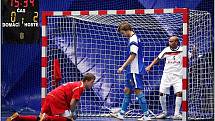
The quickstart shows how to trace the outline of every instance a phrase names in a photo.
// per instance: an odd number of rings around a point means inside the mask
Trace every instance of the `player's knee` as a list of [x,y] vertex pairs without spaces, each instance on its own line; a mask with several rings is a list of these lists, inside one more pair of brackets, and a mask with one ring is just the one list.
[[130,89],[128,88],[124,88],[124,93],[126,94],[130,94]]
[[142,93],[143,92],[139,89],[135,89],[134,92],[137,96],[138,95]]

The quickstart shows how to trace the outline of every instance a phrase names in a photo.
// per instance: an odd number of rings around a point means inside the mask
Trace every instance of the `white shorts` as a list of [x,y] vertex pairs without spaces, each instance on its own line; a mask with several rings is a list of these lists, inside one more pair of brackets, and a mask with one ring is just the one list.
[[174,93],[181,92],[182,92],[182,77],[183,76],[174,74],[168,73],[163,73],[163,76],[162,77],[159,91],[162,93],[166,94],[170,94],[170,87],[173,86],[174,92]]

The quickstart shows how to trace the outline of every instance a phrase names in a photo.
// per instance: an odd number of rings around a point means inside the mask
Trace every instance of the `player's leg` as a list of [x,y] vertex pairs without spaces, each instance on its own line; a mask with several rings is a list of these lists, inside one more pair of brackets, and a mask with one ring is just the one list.
[[46,115],[52,115],[50,104],[51,104],[53,99],[50,99],[53,97],[51,97],[48,95],[47,95],[41,109],[40,116],[38,117],[44,117]]
[[166,101],[166,94],[160,92],[159,96],[160,94],[159,99],[161,105],[162,111],[156,118],[160,119],[165,118],[166,118],[167,114],[167,110]]
[[127,110],[128,107],[130,102],[131,102],[131,91],[132,87],[131,80],[131,75],[129,74],[127,75],[126,76],[126,81],[124,91],[124,98],[122,103],[120,112],[119,112],[115,114],[110,114],[114,117],[120,119],[124,119],[124,115]]
[[39,117],[40,117],[40,120],[38,121],[71,121],[76,120],[72,117],[71,116],[71,112],[67,110],[66,109],[65,113],[61,114],[57,116],[50,116],[45,113],[41,113]]
[[124,92],[124,98],[122,104],[120,113],[121,112],[123,114],[126,112],[130,102],[131,102],[131,90],[127,87],[125,87]]
[[62,103],[59,104],[59,101],[54,98],[54,96],[48,94],[46,97],[46,98],[42,106],[40,115],[39,116],[40,120],[38,121],[65,121],[69,120],[65,117],[61,116],[56,116],[54,115],[58,115],[60,114],[66,110],[66,108],[63,108],[66,106],[62,106],[62,108],[60,104]]
[[166,118],[167,114],[167,109],[166,102],[167,104],[166,99],[166,94],[169,94],[170,92],[170,85],[169,81],[170,81],[168,77],[168,74],[164,73],[163,74],[161,81],[159,92],[160,92],[159,95],[159,99],[161,106],[162,110],[161,114],[159,114],[156,118],[160,119],[165,118]]
[[144,116],[141,118],[137,120],[143,120],[147,121],[152,120],[148,117],[149,113],[148,110],[148,106],[144,95],[142,91],[143,88],[144,90],[143,85],[142,75],[138,74],[132,74],[132,79],[134,86],[135,89],[134,92],[138,99],[138,102],[142,111],[143,111]]
[[74,121],[75,120],[74,117],[71,117],[71,112],[69,111],[65,111],[65,113],[61,114],[58,116],[50,116],[45,113],[41,113],[39,117],[39,121]]
[[150,121],[151,119],[149,116],[148,107],[145,97],[142,91],[143,90],[137,89],[135,89],[135,93],[138,99],[138,102],[140,106],[142,111],[143,111],[143,117],[138,119],[140,121],[144,120],[145,121]]
[[6,119],[6,121],[38,121],[39,119],[39,117],[33,115],[25,116],[19,115],[17,112],[15,113],[11,116]]
[[16,111],[15,113],[11,115],[11,116],[6,119],[6,121],[15,121],[19,116],[19,115]]
[[121,110],[117,113],[115,114],[111,113],[112,116],[119,119],[123,120],[124,119],[124,115],[127,110],[128,107],[130,102],[131,102],[131,91],[130,93],[131,90],[127,87],[125,87],[124,90],[124,98],[121,106]]
[[51,101],[50,103],[51,99],[49,99],[50,97],[51,96],[47,95],[41,109],[40,115],[39,116],[40,120],[38,121],[43,121],[47,115],[51,115],[52,114],[51,111],[50,105]]
[[134,84],[134,88],[135,88],[134,92],[138,99],[139,104],[141,108],[144,113],[147,113],[148,109],[147,103],[144,95],[141,89],[145,89],[143,87],[143,83],[142,76],[139,74],[137,74],[133,73],[132,76],[132,80]]
[[67,117],[57,116],[44,116],[46,117],[42,120],[39,121],[73,121],[73,119],[65,118]]
[[173,118],[174,119],[178,120],[177,119],[179,120],[182,119],[182,114],[181,116],[180,111],[182,100],[182,92],[177,92],[176,94],[175,107],[175,112]]
[[143,112],[146,113],[147,113],[148,109],[147,103],[145,97],[143,93],[140,89],[135,89],[135,93],[138,99],[138,101]]
[[126,112],[130,102],[131,102],[131,91],[132,87],[131,80],[131,76],[132,75],[128,74],[126,76],[125,86],[124,91],[124,97],[121,107],[121,109],[120,113],[123,114]]
[[180,113],[180,111],[182,100],[182,77],[183,76],[173,75],[173,80],[174,78],[173,82],[174,82],[173,86],[175,94],[176,94],[175,107],[175,112],[173,118],[176,119],[182,119],[182,117]]

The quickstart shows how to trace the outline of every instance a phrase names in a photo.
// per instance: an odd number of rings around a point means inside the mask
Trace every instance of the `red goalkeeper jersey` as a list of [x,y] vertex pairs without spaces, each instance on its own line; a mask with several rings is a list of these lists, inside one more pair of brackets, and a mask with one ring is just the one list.
[[45,113],[49,115],[57,115],[61,114],[65,112],[65,110],[69,110],[70,108],[70,103],[71,99],[75,99],[79,100],[81,95],[83,94],[85,88],[82,81],[78,81],[80,82],[69,82],[62,85],[53,90],[49,93],[48,94],[42,107],[42,113]]

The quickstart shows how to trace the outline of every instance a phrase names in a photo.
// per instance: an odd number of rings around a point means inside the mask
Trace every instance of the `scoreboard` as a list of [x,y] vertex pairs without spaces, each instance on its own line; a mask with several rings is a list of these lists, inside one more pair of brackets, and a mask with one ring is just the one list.
[[2,33],[3,38],[2,41],[4,43],[38,43],[39,41],[40,36],[39,35],[39,21],[38,4],[38,0],[3,0],[2,9],[2,22],[1,24],[3,32]]

